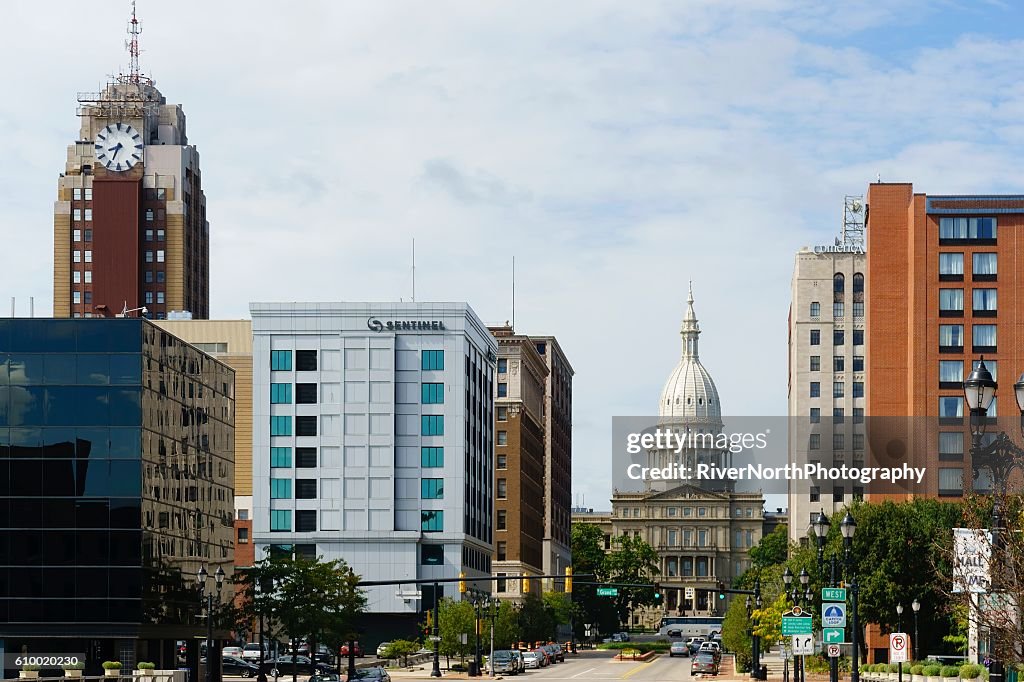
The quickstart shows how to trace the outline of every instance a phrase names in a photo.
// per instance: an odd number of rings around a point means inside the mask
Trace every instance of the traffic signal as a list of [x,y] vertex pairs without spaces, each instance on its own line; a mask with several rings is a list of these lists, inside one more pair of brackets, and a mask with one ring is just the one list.
[[524,576],[522,579],[522,593],[526,594],[530,592],[530,581],[529,577]]
[[656,582],[654,584],[654,605],[661,605],[662,599],[662,594],[660,586],[660,583]]
[[724,584],[722,581],[718,581],[717,585],[718,589],[718,599],[723,601],[726,597],[725,590],[726,589]]
[[565,593],[572,593],[572,567],[566,567],[565,572],[566,577],[565,580]]
[[465,594],[467,591],[467,587],[465,577],[465,572],[460,572],[458,585],[460,594]]

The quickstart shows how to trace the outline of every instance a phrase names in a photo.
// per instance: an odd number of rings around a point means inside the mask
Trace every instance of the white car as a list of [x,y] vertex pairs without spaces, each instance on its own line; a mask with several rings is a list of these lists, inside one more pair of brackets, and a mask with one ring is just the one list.
[[[244,660],[252,662],[258,662],[260,659],[260,647],[259,643],[248,643],[242,648],[241,657]],[[270,660],[271,656],[270,654],[269,645],[265,645],[263,657],[265,661]]]
[[541,655],[534,651],[527,651],[522,654],[524,659],[525,669],[539,669],[541,666]]
[[384,653],[387,651],[388,647],[390,647],[392,643],[388,641],[379,644],[376,650],[376,656],[379,658],[383,658]]
[[233,646],[229,646],[222,649],[222,656],[227,657],[234,657],[241,658],[242,651],[242,647]]

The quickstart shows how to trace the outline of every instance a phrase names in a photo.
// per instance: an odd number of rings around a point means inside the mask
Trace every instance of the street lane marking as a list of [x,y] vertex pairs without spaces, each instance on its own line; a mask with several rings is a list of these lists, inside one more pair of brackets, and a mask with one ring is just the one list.
[[586,674],[594,671],[597,668],[592,668],[587,670],[586,670],[574,675],[570,678],[568,679],[574,679]]
[[625,679],[630,677],[638,672],[646,666],[643,665],[647,662],[642,662],[638,664],[631,670],[622,675],[620,679]]

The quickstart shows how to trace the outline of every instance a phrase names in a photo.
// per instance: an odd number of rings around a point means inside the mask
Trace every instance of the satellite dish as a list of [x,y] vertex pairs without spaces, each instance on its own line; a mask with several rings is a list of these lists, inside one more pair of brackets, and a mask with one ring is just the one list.
[[854,200],[851,204],[851,212],[858,213],[862,212],[863,208],[862,202],[858,200]]

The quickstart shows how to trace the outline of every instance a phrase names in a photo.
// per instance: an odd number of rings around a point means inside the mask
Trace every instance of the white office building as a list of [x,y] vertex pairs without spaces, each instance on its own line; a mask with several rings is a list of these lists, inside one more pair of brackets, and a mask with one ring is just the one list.
[[[365,580],[468,577],[490,573],[493,544],[494,418],[492,393],[497,344],[473,310],[465,303],[253,303],[253,532],[257,560],[265,556],[268,547],[331,559],[343,558]],[[413,613],[434,606],[431,587],[420,588],[422,600],[398,597],[419,588],[370,587],[367,610],[371,614]],[[457,584],[442,585],[442,595],[456,596]]]

